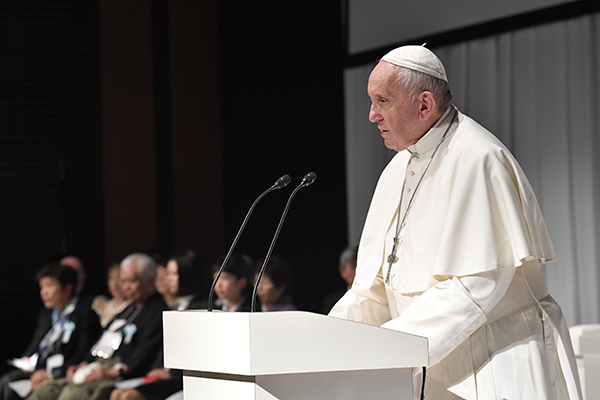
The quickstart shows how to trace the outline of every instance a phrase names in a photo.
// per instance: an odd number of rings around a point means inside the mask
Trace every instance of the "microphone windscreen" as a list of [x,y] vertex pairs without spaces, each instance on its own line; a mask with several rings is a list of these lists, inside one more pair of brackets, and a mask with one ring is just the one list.
[[274,186],[276,186],[277,189],[280,189],[286,186],[291,182],[291,178],[290,176],[286,174],[278,179],[275,183]]
[[307,186],[311,184],[315,181],[317,177],[315,173],[314,172],[310,172],[303,177],[303,182],[305,186]]

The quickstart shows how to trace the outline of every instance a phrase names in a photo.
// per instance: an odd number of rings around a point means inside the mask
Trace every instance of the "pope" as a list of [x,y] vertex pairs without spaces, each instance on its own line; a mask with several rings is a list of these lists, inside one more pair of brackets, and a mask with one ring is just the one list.
[[[370,74],[368,92],[372,104],[368,119],[380,129],[385,146],[398,152],[379,177],[359,245],[356,276],[352,287],[333,308],[330,315],[427,337],[429,344],[429,364],[425,376],[425,398],[439,400],[474,399],[582,399],[575,359],[567,327],[559,306],[549,294],[541,265],[555,260],[555,254],[535,195],[522,169],[507,148],[489,132],[454,106],[444,66],[434,53],[423,46],[402,46],[385,55]],[[413,387],[415,399],[419,398],[423,374],[415,369]]]

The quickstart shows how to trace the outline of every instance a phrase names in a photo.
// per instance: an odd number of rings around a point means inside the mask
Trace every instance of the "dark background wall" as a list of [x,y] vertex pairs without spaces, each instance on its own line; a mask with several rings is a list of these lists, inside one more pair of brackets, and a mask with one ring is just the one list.
[[[225,225],[229,243],[253,200],[280,176],[287,173],[294,179],[289,187],[295,188],[307,172],[314,171],[318,177],[314,184],[299,191],[294,199],[274,251],[290,263],[293,270],[293,294],[299,306],[304,309],[320,311],[322,297],[331,287],[342,283],[336,268],[339,254],[346,245],[346,227],[343,102],[341,16],[339,2],[319,2],[318,12],[313,2],[289,2],[284,6],[256,6],[257,2],[224,1],[220,3],[220,39],[225,190]],[[269,195],[258,206],[244,236],[240,239],[239,248],[257,259],[265,255],[291,190],[287,188]]]
[[335,2],[295,2],[282,7],[280,2],[165,0],[107,1],[54,0],[50,2],[30,0],[0,0],[0,247],[1,360],[19,355],[28,341],[40,303],[33,276],[43,263],[68,253],[81,256],[89,273],[87,292],[100,294],[104,289],[104,265],[131,252],[158,248],[168,253],[180,248],[196,248],[208,265],[228,248],[252,200],[286,172],[294,179],[289,188],[269,194],[257,208],[238,247],[256,259],[265,255],[289,194],[309,170],[319,175],[315,184],[300,191],[294,199],[274,253],[286,259],[293,268],[292,294],[302,310],[320,311],[323,295],[343,285],[336,272],[338,254],[346,245],[346,225],[342,83],[343,44],[341,3]]
[[90,2],[66,2],[0,1],[0,264],[1,360],[20,354],[31,334],[37,310],[41,305],[36,285],[33,279],[35,272],[47,261],[67,252],[75,252],[97,268],[90,271],[91,280],[101,276],[103,245],[100,78],[97,5]]

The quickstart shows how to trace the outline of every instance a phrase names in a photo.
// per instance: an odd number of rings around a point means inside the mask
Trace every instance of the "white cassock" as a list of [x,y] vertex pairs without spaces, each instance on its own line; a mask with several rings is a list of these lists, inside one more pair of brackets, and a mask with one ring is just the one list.
[[[477,123],[450,106],[432,129],[416,143],[395,156],[382,173],[374,194],[359,245],[357,271],[353,286],[331,311],[329,315],[423,336],[429,339],[429,367],[426,375],[425,392],[428,399],[484,399],[561,400],[582,398],[576,364],[568,331],[559,306],[548,294],[542,263],[556,260],[554,252],[534,193],[518,163],[501,142]],[[398,261],[392,265],[389,282],[385,280],[389,266],[386,260],[391,251],[399,211],[403,217],[414,190],[417,190],[399,237]],[[446,136],[418,188],[417,184],[434,150],[447,130]],[[415,399],[419,395],[421,374],[415,371],[414,387]],[[405,184],[402,205],[398,205],[404,180]]]

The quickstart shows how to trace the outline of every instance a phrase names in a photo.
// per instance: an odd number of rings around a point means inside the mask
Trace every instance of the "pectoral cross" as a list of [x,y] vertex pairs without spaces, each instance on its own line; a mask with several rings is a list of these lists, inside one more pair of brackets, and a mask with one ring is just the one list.
[[397,252],[397,248],[399,243],[399,239],[396,237],[394,237],[392,250],[388,257],[387,258],[388,265],[388,269],[385,282],[387,284],[389,284],[392,265],[397,262],[399,258],[396,254]]

